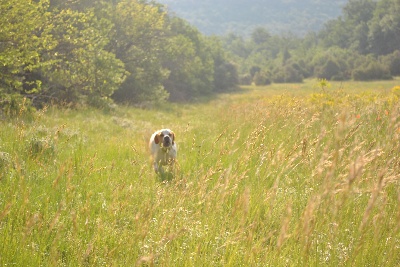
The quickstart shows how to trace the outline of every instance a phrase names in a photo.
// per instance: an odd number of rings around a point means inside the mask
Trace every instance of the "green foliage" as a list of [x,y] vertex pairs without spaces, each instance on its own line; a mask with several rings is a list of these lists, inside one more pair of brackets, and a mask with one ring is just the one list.
[[138,103],[155,99],[157,101],[167,93],[157,94],[162,88],[162,81],[166,78],[167,72],[163,69],[161,60],[163,53],[162,43],[165,39],[165,14],[156,6],[144,4],[139,1],[119,1],[112,9],[111,19],[114,25],[113,32],[109,38],[112,40],[110,48],[117,58],[123,62],[129,75],[120,88],[114,93],[113,98],[119,102]]
[[[99,19],[90,11],[82,12],[66,9],[59,12],[60,13],[53,12],[49,25],[54,25],[49,30],[52,36],[57,40],[57,44],[55,48],[47,52],[44,57],[47,61],[52,63],[42,69],[43,76],[48,82],[48,94],[57,93],[58,101],[63,101],[75,103],[82,99],[81,96],[96,95],[100,97],[109,97],[119,86],[124,81],[126,73],[123,63],[119,60],[111,53],[106,51],[105,48],[109,41],[104,35],[111,30],[111,25],[108,21]],[[59,91],[68,92],[63,96]]]
[[[116,1],[112,2],[98,1],[25,1],[1,1],[2,16],[0,20],[0,68],[1,72],[0,95],[29,95],[33,105],[40,108],[50,104],[89,105],[102,108],[110,107],[112,100],[133,104],[153,102],[159,103],[168,100],[186,100],[214,92],[223,92],[235,87],[238,81],[236,67],[228,61],[220,43],[214,38],[204,37],[194,28],[182,20],[166,14],[163,7],[153,2],[141,1]],[[1,105],[4,106],[11,101],[3,100]]]
[[385,66],[389,66],[391,76],[400,76],[400,50],[397,50],[392,53],[382,57],[381,61]]
[[[398,0],[382,0],[378,1],[366,0],[350,0],[343,8],[343,16],[325,23],[323,28],[317,33],[310,33],[301,38],[289,34],[271,35],[264,28],[257,28],[251,33],[248,40],[241,39],[231,34],[224,39],[226,49],[230,51],[232,59],[240,66],[239,76],[245,76],[249,73],[253,78],[255,71],[251,69],[254,65],[263,70],[270,70],[274,75],[273,82],[299,81],[303,78],[313,77],[334,80],[347,80],[352,78],[361,79],[387,79],[391,76],[399,75],[400,64],[397,53],[400,33],[398,32],[400,20]],[[377,63],[368,67],[371,56]],[[390,68],[389,74],[382,69]],[[376,66],[381,63],[385,66]]]
[[389,54],[399,49],[400,37],[400,5],[398,0],[382,0],[377,2],[376,7],[373,18],[369,22],[369,41],[370,39],[371,52],[377,55],[384,55]]
[[200,32],[181,19],[177,18],[172,18],[170,22],[172,37],[168,39],[166,44],[164,44],[165,52],[164,56],[165,60],[162,64],[169,70],[169,75],[163,83],[166,89],[170,94],[170,99],[174,101],[182,101],[191,99],[211,93],[215,89],[214,84],[214,76],[216,72],[215,68],[218,67],[218,56],[220,56],[217,44],[213,40],[209,40],[200,34]]
[[[319,68],[315,69],[317,70],[315,71],[318,78],[326,79],[330,80],[336,77],[341,77],[341,70],[339,65],[332,59],[328,59],[328,61],[326,61],[324,65]],[[338,78],[334,79],[337,80],[337,79]]]
[[[41,66],[40,54],[43,49],[52,49],[52,43],[49,36],[43,33],[43,26],[45,25],[47,1],[12,0],[10,1],[1,0],[0,3],[1,16],[0,21],[0,95],[11,93],[24,93],[24,86],[30,81],[27,81],[27,75]],[[34,86],[28,91],[40,90],[40,83],[32,80],[30,84]]]
[[303,77],[300,71],[290,64],[287,64],[283,66],[275,69],[273,75],[273,81],[276,83],[296,83],[301,82],[303,81]]
[[249,74],[245,74],[239,77],[239,84],[242,85],[251,85],[253,80],[252,76]]
[[236,66],[232,63],[225,62],[216,67],[214,73],[214,81],[215,91],[218,92],[225,92],[235,88],[237,86],[238,82],[238,77],[237,70]]
[[388,68],[382,64],[378,62],[371,61],[360,67],[355,69],[352,74],[352,78],[355,80],[385,80],[390,79],[392,78],[390,74],[390,72]]
[[253,81],[256,86],[262,86],[271,84],[270,74],[269,74],[265,72],[259,71],[260,72],[256,72],[253,78]]
[[32,104],[31,100],[18,94],[0,94],[1,98],[0,103],[0,116],[4,114],[8,117],[29,117],[33,116],[34,112],[36,111]]

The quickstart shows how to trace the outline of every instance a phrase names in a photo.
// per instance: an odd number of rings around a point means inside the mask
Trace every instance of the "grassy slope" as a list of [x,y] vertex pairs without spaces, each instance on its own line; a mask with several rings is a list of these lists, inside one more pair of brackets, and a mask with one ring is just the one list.
[[[334,84],[323,93],[314,80],[300,85],[275,85],[264,88],[247,88],[241,93],[222,96],[208,103],[192,105],[168,105],[156,110],[142,110],[123,108],[109,114],[88,110],[74,111],[49,109],[32,120],[16,120],[12,122],[1,121],[0,145],[0,265],[34,266],[43,265],[131,266],[137,264],[168,266],[281,266],[322,265],[394,266],[400,262],[400,195],[399,186],[400,160],[400,114],[398,97],[389,90],[399,84],[399,80],[387,82]],[[168,126],[176,132],[179,149],[179,163],[173,174],[174,178],[163,182],[154,174],[149,162],[147,139],[154,130]]]

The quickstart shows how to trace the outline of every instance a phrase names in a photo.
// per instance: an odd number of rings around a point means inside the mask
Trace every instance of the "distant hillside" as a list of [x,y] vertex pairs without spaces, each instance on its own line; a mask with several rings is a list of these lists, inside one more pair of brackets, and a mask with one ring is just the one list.
[[347,2],[347,0],[239,0],[158,0],[158,2],[166,5],[170,13],[174,13],[178,16],[186,20],[196,27],[203,33],[209,35],[213,34],[222,35],[231,32],[241,35],[249,35],[254,28],[260,26],[267,28],[270,33],[280,33],[291,32],[297,35],[302,35],[310,31],[318,31],[326,21],[336,18],[341,14],[341,9]]

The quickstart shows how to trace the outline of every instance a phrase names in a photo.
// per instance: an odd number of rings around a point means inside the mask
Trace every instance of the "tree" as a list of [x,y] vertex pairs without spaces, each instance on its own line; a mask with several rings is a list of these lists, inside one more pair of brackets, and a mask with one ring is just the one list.
[[372,52],[376,55],[382,55],[389,54],[399,49],[400,37],[400,0],[382,0],[377,3],[377,6],[374,12],[372,20],[369,23],[370,32],[369,33],[369,40]]
[[271,37],[271,36],[266,29],[261,27],[257,27],[252,33],[251,36],[252,41],[256,44],[258,45],[263,44],[268,42]]
[[369,31],[368,22],[372,19],[374,11],[376,7],[376,2],[369,0],[350,0],[343,8],[345,23],[349,25],[348,29],[352,29],[348,48],[352,48],[362,54],[367,54],[369,51],[368,35]]
[[111,6],[110,19],[113,23],[113,27],[109,34],[112,41],[108,46],[108,50],[116,55],[117,58],[123,62],[129,75],[121,86],[113,95],[113,99],[119,102],[136,103],[144,101],[166,101],[168,94],[163,87],[162,81],[168,76],[168,71],[163,68],[162,63],[162,59],[164,55],[163,43],[165,42],[165,33],[166,29],[165,18],[166,14],[156,5],[146,4],[138,0],[121,0],[115,5]]
[[270,74],[266,73],[268,72],[258,71],[260,72],[256,72],[254,76],[253,81],[256,86],[263,86],[271,84]]
[[282,66],[275,69],[273,75],[273,82],[278,83],[296,83],[301,82],[303,81],[303,77],[299,71],[290,64],[289,64]]
[[192,99],[199,96],[213,92],[214,88],[214,75],[215,67],[213,55],[215,48],[215,43],[209,41],[200,34],[197,30],[181,19],[177,18],[171,18],[170,23],[170,35],[164,44],[165,51],[163,64],[164,68],[168,70],[169,75],[163,84],[166,89],[170,94],[170,99],[174,101],[182,101]]
[[0,23],[0,95],[6,93],[14,94],[19,93],[26,94],[30,92],[24,90],[24,86],[29,82],[30,91],[40,90],[40,82],[36,80],[28,81],[25,77],[41,66],[40,55],[41,51],[45,49],[51,49],[52,43],[49,36],[42,33],[42,28],[45,23],[47,3],[46,1],[37,2],[25,0],[0,0],[0,8],[1,12]]
[[82,100],[82,96],[89,97],[89,99],[110,97],[115,90],[117,90],[125,78],[126,74],[123,63],[115,57],[115,55],[105,50],[106,46],[109,42],[107,35],[111,28],[110,22],[106,20],[97,18],[92,11],[80,12],[69,9],[64,9],[59,12],[53,12],[51,17],[48,22],[48,31],[53,37],[56,43],[55,47],[44,52],[42,58],[49,63],[41,69],[41,74],[48,84],[47,94],[55,95],[60,101],[75,102]]
[[342,48],[347,48],[350,46],[351,34],[351,30],[350,26],[344,21],[342,17],[340,17],[336,20],[329,21],[325,24],[324,29],[320,31],[319,36],[321,40],[324,47],[329,47],[336,46]]
[[367,81],[370,80],[385,80],[390,79],[392,78],[390,74],[389,68],[376,61],[370,61],[365,64],[354,70],[353,69],[352,78],[355,80]]
[[323,79],[330,80],[335,77],[339,77],[341,76],[341,72],[339,64],[334,60],[332,59],[328,59],[328,61],[316,71],[316,74],[318,78]]
[[387,64],[390,68],[391,75],[395,76],[399,76],[400,74],[400,50],[397,50],[387,56],[386,55],[387,61],[384,63],[388,63]]

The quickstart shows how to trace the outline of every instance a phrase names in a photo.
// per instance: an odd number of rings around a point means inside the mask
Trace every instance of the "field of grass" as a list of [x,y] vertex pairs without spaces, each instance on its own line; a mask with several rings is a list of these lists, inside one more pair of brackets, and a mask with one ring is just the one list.
[[[120,107],[108,112],[85,109],[77,110],[48,108],[32,118],[2,119],[0,135],[0,266],[399,266],[400,258],[400,92],[390,90],[400,84],[400,80],[365,83],[334,83],[326,87],[314,80],[303,84],[275,85],[263,88],[246,87],[242,91],[220,96],[214,100],[197,104],[168,104],[156,109],[137,109]],[[150,165],[147,143],[152,131],[166,127],[171,128],[177,134],[178,164],[162,177],[156,175]]]

